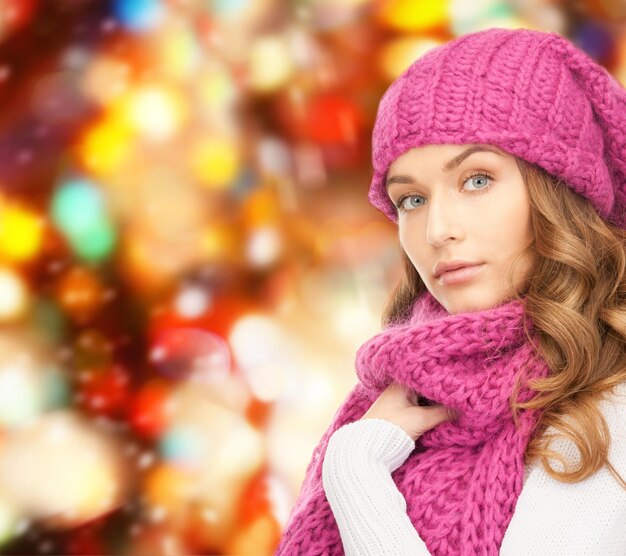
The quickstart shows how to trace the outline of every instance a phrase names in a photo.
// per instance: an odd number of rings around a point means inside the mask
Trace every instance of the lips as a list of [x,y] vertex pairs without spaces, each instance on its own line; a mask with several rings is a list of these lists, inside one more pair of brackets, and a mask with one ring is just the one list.
[[477,266],[483,264],[482,262],[458,261],[451,261],[446,263],[439,263],[435,266],[434,273],[433,272],[435,278],[439,278],[444,273],[463,268]]
[[446,272],[443,272],[438,278],[439,283],[443,286],[448,286],[460,284],[468,282],[481,273],[485,265],[483,264],[478,264],[476,265],[466,266],[456,269],[451,269]]

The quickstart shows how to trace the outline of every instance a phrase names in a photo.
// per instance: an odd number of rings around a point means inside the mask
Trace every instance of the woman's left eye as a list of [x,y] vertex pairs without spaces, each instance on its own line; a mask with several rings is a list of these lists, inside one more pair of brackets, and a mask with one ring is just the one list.
[[471,180],[476,180],[472,183],[479,188],[473,190],[475,191],[479,191],[484,189],[489,186],[488,182],[493,178],[487,174],[483,173],[476,173],[466,178],[463,183],[464,184]]

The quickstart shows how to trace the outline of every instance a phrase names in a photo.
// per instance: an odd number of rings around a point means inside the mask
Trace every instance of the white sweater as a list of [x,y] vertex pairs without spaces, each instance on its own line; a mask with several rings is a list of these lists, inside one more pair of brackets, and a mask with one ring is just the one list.
[[[391,478],[391,473],[405,461],[414,448],[414,442],[401,427],[383,419],[363,419],[340,427],[330,438],[323,464],[323,485],[341,535],[346,556],[429,555],[429,551],[410,521],[406,511],[406,501]],[[626,492],[605,468],[580,483],[562,483],[550,477],[539,463],[526,468],[523,488],[501,545],[500,555],[510,556],[626,556]],[[626,382],[614,390],[615,396],[599,403],[611,432],[609,460],[626,481]],[[572,441],[559,439],[551,445],[570,461],[577,461],[578,452]],[[552,461],[554,469],[562,470],[560,463]]]

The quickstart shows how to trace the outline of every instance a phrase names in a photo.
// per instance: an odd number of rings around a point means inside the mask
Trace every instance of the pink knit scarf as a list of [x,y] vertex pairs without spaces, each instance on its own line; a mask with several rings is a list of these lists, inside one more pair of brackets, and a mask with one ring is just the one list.
[[[521,411],[518,426],[514,423],[509,401],[516,379],[546,376],[549,367],[536,354],[524,332],[524,300],[512,300],[492,309],[451,315],[426,291],[418,297],[406,322],[389,328],[364,343],[357,352],[356,369],[359,381],[340,408],[315,449],[297,500],[284,531],[276,555],[340,555],[344,553],[339,532],[324,492],[321,476],[322,464],[329,436],[342,425],[360,419],[383,389],[392,381],[408,386],[424,397],[458,410],[457,422],[444,422],[419,437],[415,449],[402,466],[393,473],[393,480],[406,499],[408,516],[432,555],[497,555],[523,485],[524,475],[524,453],[540,415],[538,411]],[[523,385],[518,398],[524,401],[532,398],[533,392]],[[526,324],[530,334],[536,334],[527,315]]]

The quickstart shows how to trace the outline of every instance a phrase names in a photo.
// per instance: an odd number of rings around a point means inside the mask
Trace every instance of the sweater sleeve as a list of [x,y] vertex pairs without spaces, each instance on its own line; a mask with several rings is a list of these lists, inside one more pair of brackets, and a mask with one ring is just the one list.
[[[426,556],[429,552],[406,514],[406,502],[391,478],[391,473],[404,462],[414,447],[413,441],[399,426],[381,419],[363,419],[339,428],[330,438],[323,464],[323,481],[325,492],[338,525],[346,555],[412,554]],[[530,468],[500,549],[500,556],[616,556],[626,554],[626,490],[620,486],[607,469],[603,468],[587,479],[577,483],[563,483],[551,477],[540,464]],[[617,390],[617,402],[605,401],[600,404],[611,435],[609,461],[626,481],[626,383]],[[570,461],[576,457],[576,449],[571,441],[560,439],[551,445]],[[560,469],[559,465],[553,461],[553,468]]]
[[[615,480],[606,467],[584,480],[576,483],[563,483],[550,476],[540,464],[532,467],[518,499],[515,510],[501,545],[500,556],[593,556],[597,555],[614,556],[626,554],[626,490]],[[626,480],[626,383],[615,390],[616,399],[601,402],[600,407],[608,425],[611,437],[609,460],[624,480]],[[551,448],[560,453],[570,463],[575,463],[579,456],[577,448],[569,439],[560,439],[552,441]],[[563,465],[555,460],[550,462],[555,470],[563,471]]]
[[406,502],[391,478],[391,473],[403,463],[415,447],[415,443],[402,428],[386,420],[366,418],[350,423],[336,430],[329,440],[323,463],[322,476],[324,489],[338,526],[346,556],[373,556],[387,555],[410,556],[430,556],[429,551],[413,526],[406,512]]

